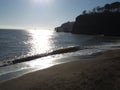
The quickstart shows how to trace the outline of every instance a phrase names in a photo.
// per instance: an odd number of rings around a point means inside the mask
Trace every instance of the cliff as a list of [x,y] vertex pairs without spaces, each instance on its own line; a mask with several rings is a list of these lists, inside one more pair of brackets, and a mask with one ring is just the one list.
[[97,7],[92,10],[94,11],[90,11],[88,14],[86,10],[82,12],[84,13],[83,14],[78,16],[76,19],[76,20],[73,26],[72,33],[77,34],[86,34],[101,35],[101,34],[104,35],[116,36],[120,36],[120,2],[113,2],[115,3],[107,4],[103,7]]
[[74,34],[83,34],[98,35],[103,35],[116,36],[120,36],[120,2],[112,2],[114,3],[104,5],[103,7],[98,6],[98,7],[92,9],[94,10],[88,11],[84,10],[83,12],[84,13],[80,15],[76,18],[75,22],[68,22],[63,24],[59,27],[57,27],[55,28],[56,32],[70,32]]
[[71,32],[73,27],[74,22],[67,22],[63,24],[59,27],[56,27],[55,30],[57,32]]
[[120,34],[120,13],[116,12],[116,13],[109,12],[106,12],[102,13],[97,13],[91,14],[81,15],[77,17],[75,23],[74,22],[72,33],[77,34],[96,34],[94,35],[98,34],[109,35],[114,35],[112,36],[116,35],[119,36]]

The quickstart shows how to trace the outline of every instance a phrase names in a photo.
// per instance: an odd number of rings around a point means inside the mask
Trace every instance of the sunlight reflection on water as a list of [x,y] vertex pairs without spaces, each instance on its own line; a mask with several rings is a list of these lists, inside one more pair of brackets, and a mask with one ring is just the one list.
[[52,47],[50,46],[52,45],[51,41],[49,37],[54,33],[48,30],[29,30],[28,32],[30,33],[31,39],[29,42],[31,43],[31,48],[30,55],[40,54],[41,53],[45,53],[49,51]]

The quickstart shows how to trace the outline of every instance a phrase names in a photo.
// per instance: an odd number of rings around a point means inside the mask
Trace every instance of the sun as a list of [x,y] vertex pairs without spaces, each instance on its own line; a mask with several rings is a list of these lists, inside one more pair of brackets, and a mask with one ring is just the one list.
[[53,2],[53,0],[33,0],[34,3],[39,4],[49,4]]

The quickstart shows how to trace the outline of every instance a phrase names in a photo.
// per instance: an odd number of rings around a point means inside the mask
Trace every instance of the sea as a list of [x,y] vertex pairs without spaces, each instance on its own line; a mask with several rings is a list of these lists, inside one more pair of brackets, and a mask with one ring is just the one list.
[[[26,30],[8,29],[0,29],[0,82],[1,82],[15,78],[19,77],[25,74],[36,71],[45,69],[50,67],[56,65],[68,62],[81,60],[87,58],[92,58],[108,50],[120,49],[120,37],[113,37],[101,35],[90,35],[74,34],[61,32],[61,33],[56,32],[53,30]],[[75,47],[75,51],[70,49],[74,49]]]

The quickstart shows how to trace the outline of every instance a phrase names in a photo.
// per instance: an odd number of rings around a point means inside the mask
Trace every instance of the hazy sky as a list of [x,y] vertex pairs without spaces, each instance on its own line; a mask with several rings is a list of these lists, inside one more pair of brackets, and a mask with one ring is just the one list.
[[95,7],[98,6],[102,6],[107,3],[115,2],[116,1],[120,1],[120,0],[0,0],[0,28],[30,28],[47,29],[51,29],[67,21],[74,21],[76,16],[80,15],[81,14],[83,10],[90,10]]

